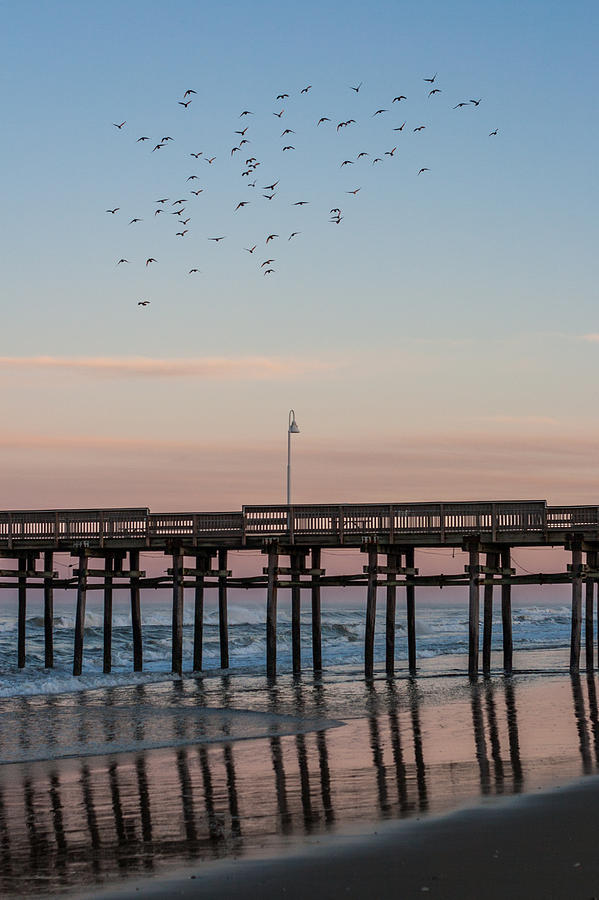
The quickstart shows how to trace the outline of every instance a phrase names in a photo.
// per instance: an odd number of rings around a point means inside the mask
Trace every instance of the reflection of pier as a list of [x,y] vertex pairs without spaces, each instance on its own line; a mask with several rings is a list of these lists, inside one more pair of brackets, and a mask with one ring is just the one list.
[[[220,667],[229,667],[228,588],[258,589],[266,594],[266,671],[273,676],[277,669],[277,603],[279,589],[291,590],[293,673],[301,672],[301,593],[310,591],[312,618],[312,657],[314,672],[322,669],[321,590],[328,587],[363,586],[366,596],[365,675],[373,676],[377,589],[386,587],[386,673],[394,675],[397,589],[404,589],[409,672],[414,675],[417,669],[416,618],[416,587],[464,586],[467,590],[469,615],[469,676],[478,676],[480,644],[480,591],[483,587],[482,672],[490,675],[494,588],[501,588],[503,670],[509,674],[513,667],[511,590],[521,584],[570,584],[572,596],[570,671],[580,671],[583,583],[585,587],[585,649],[587,670],[594,668],[594,587],[599,578],[599,506],[549,507],[543,500],[488,503],[439,503],[244,507],[239,513],[152,514],[146,509],[30,511],[0,512],[0,556],[12,562],[12,567],[0,570],[0,587],[16,590],[18,597],[16,656],[19,668],[26,665],[27,588],[40,587],[44,595],[45,666],[52,667],[54,659],[53,630],[54,591],[61,588],[77,590],[73,672],[80,676],[83,663],[85,610],[89,591],[102,590],[104,602],[103,643],[104,672],[109,672],[112,664],[112,615],[114,590],[126,589],[130,596],[133,670],[143,670],[142,589],[164,587],[172,589],[172,672],[183,672],[183,613],[185,588],[194,589],[193,670],[202,670],[204,595],[210,588],[218,593]],[[516,574],[510,563],[513,547],[560,546],[571,552],[571,563],[565,572]],[[463,552],[467,561],[463,573],[420,575],[414,563],[417,549],[446,546]],[[330,548],[363,551],[367,564],[358,572],[329,576],[321,565],[322,552]],[[233,576],[230,555],[258,549],[265,555],[261,574]],[[144,549],[163,553],[171,564],[163,575],[148,577],[140,568],[140,554]],[[77,561],[70,578],[60,578],[54,570],[56,554],[68,554]]]
[[[115,874],[139,874],[172,865],[236,855],[278,841],[381,818],[402,818],[434,809],[452,787],[457,773],[452,764],[426,764],[427,740],[439,740],[439,736],[426,737],[427,711],[416,684],[404,685],[388,682],[364,685],[365,718],[352,719],[344,728],[353,728],[353,750],[348,747],[345,729],[321,730],[248,742],[190,746],[118,756],[33,765],[18,779],[16,767],[0,767],[0,894],[99,883]],[[458,773],[461,780],[471,771],[472,761],[478,760],[481,792],[516,792],[522,789],[523,769],[520,759],[515,691],[508,681],[500,689],[489,683],[472,687],[472,758]],[[335,686],[294,683],[290,697],[282,697],[278,685],[271,685],[268,702],[273,711],[288,701],[300,719],[327,712],[327,695]],[[196,732],[182,718],[174,717],[173,736],[185,741]],[[195,695],[179,696],[182,713]],[[230,686],[223,677],[222,699],[229,697]],[[590,719],[597,724],[596,702]],[[147,734],[138,727],[136,733],[142,740]],[[587,753],[590,741],[580,741]],[[599,747],[599,732],[596,728],[594,740]],[[575,698],[576,716],[582,714]],[[60,744],[59,728],[53,738]],[[142,687],[138,700],[144,703]]]

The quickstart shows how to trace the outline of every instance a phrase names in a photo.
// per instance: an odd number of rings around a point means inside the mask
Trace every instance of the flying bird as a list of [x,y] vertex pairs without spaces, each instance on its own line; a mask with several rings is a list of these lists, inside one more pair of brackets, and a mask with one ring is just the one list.
[[261,267],[267,266],[272,264],[275,260],[274,258],[270,258],[272,259],[268,259],[261,264]]
[[118,208],[108,209],[105,211],[108,213],[115,214],[120,208],[116,207]]
[[350,90],[351,89],[357,93],[358,93],[363,83],[364,82],[360,82],[357,86],[350,86]]
[[275,270],[271,268],[267,269],[266,269],[263,274],[266,275],[270,274],[275,272]]
[[300,91],[300,94],[307,94],[312,87],[312,85],[308,85]]
[[190,192],[196,196],[199,196],[203,191],[203,189],[199,189],[197,190],[191,190]]
[[382,158],[375,158],[374,160],[373,158],[372,165],[373,165],[378,162],[382,161]]
[[288,240],[288,241],[292,239],[294,237],[302,233],[300,232],[292,232],[289,237]]
[[187,109],[187,108],[190,104],[192,101],[193,100],[189,100],[185,102],[183,101],[178,101],[179,105],[181,105]]
[[145,263],[146,267],[147,267],[149,263],[153,263],[157,261],[156,259],[152,258],[148,258]]
[[120,264],[125,263],[129,263],[129,260],[125,259],[126,258],[123,258],[119,259],[116,265],[118,266]]
[[443,91],[440,89],[432,89],[429,93],[428,95],[429,97],[435,94],[440,93]]
[[191,220],[191,217],[186,218],[188,219],[182,220],[182,224],[186,226]]
[[243,130],[239,131],[236,131],[233,133],[241,135],[243,138],[248,129],[248,126],[246,126]]
[[187,181],[192,180],[198,180],[198,176],[194,175],[190,176],[186,179]]
[[239,117],[241,117],[246,116],[252,114],[253,116],[253,112],[246,110],[242,111],[242,112]]
[[208,239],[217,242],[222,241],[227,236],[223,236],[219,237],[212,237]]
[[161,142],[154,147],[152,152],[153,152],[159,149],[163,148],[164,145]]
[[178,199],[171,204],[174,205],[180,205],[186,202],[186,200],[184,199]]
[[498,129],[496,129],[490,133],[489,136],[494,136],[498,135]]
[[271,234],[267,236],[266,241],[265,243],[268,244],[268,242],[274,239],[279,237],[279,235],[277,234]]
[[477,99],[479,100],[470,100],[470,104],[471,103],[476,106],[477,106],[481,103],[482,99],[482,98]]
[[269,200],[272,200],[274,197],[276,193],[277,192],[274,192],[270,194],[263,194],[263,198],[264,197]]
[[176,236],[180,236],[182,237],[188,232],[188,228],[184,230],[176,233]]
[[162,203],[163,204],[168,201],[169,198],[162,198],[164,199],[160,199],[154,202],[158,203]]
[[197,93],[195,90],[191,89],[187,89],[184,94],[184,99],[188,96],[192,94],[196,94]]
[[201,151],[197,153],[193,153],[193,151],[190,155],[195,158],[197,159],[202,156],[202,152]]
[[357,189],[346,191],[346,193],[356,195],[361,189],[362,188],[357,188]]
[[120,123],[121,124],[113,123],[114,127],[115,127],[120,130],[126,123],[126,121],[122,121],[124,122]]
[[394,97],[392,102],[399,102],[403,100],[405,100],[408,98],[404,95],[400,95],[396,97]]
[[292,204],[295,206],[300,206],[309,204],[309,201],[298,201]]
[[419,132],[425,129],[427,127],[423,125],[421,126],[419,126],[413,129],[413,132]]
[[369,155],[369,153],[363,151],[358,154],[357,159],[359,159],[361,158]]
[[233,156],[233,154],[241,149],[239,146],[236,146],[232,148],[230,152],[230,155]]
[[340,167],[342,167],[348,164],[354,164],[353,161],[349,160],[346,160],[342,162]]
[[275,191],[274,190],[279,183],[279,181],[276,181],[276,182],[270,185],[266,186],[263,187],[263,190],[271,191]]
[[419,175],[424,172],[429,171],[430,171],[430,169],[426,167],[424,167],[420,169],[417,174]]
[[281,111],[277,113],[275,112],[272,114],[274,115],[280,118],[281,118],[284,112],[284,109],[281,110]]
[[385,151],[385,155],[389,155],[389,156],[393,157],[394,154],[397,148],[398,147],[394,147],[391,151]]
[[142,221],[142,219],[140,218],[134,218],[130,221],[129,225],[130,224],[136,223]]
[[175,139],[170,136],[166,136],[161,138],[161,142],[173,141]]
[[330,118],[326,117],[322,117],[318,120],[317,125],[318,127],[321,123],[331,121]]
[[277,95],[276,100],[283,100],[289,98],[290,95],[288,93],[285,93]]
[[379,109],[373,113],[371,117],[374,117],[387,111],[386,109]]
[[212,164],[216,158],[215,155],[214,157],[208,158],[205,159],[205,160],[208,164]]
[[249,201],[242,201],[238,203],[235,209],[236,212],[239,208],[242,208],[249,204]]
[[282,132],[281,137],[286,135],[287,134],[295,133],[296,132],[291,129],[286,129]]
[[138,138],[136,142],[142,142],[150,139],[146,136],[141,136],[143,137]]
[[282,149],[283,151],[290,150],[295,150],[295,147],[290,145],[286,146],[285,145]]
[[401,126],[397,127],[392,130],[396,131],[402,131],[406,123],[405,121],[403,122]]
[[341,210],[338,208],[334,208],[330,210],[330,215],[336,214],[340,215],[341,214]]
[[147,300],[140,300],[142,301],[138,301],[137,305],[140,306],[144,307],[150,304],[151,301]]
[[435,73],[435,75],[431,78],[424,78],[423,80],[426,82],[430,83],[434,83],[435,80],[437,76],[437,73]]
[[158,214],[163,213],[164,210],[162,209],[158,209],[154,211],[154,216],[156,216]]
[[251,254],[254,252],[257,246],[258,245],[255,245],[251,248],[244,248],[245,250]]
[[461,102],[452,108],[455,109],[463,107],[467,106],[470,104],[467,102]]
[[189,270],[188,274],[197,273],[202,273],[200,272],[202,271],[197,268],[193,268]]

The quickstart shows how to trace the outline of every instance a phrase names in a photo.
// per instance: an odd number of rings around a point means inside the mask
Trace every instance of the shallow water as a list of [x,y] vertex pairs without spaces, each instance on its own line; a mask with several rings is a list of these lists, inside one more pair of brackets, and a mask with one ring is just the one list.
[[[598,683],[594,677],[572,678],[565,675],[521,675],[471,684],[461,675],[448,673],[444,660],[426,661],[417,682],[404,678],[366,682],[355,671],[341,670],[320,680],[282,676],[271,684],[262,676],[213,676],[60,695],[2,699],[0,706],[0,747],[7,762],[0,767],[0,895],[17,895],[89,890],[116,879],[229,857],[277,853],[295,845],[349,832],[370,833],[380,823],[443,812],[463,805],[530,791],[599,771]],[[520,670],[539,668],[533,652],[517,658]],[[566,660],[557,652],[551,663],[556,671]],[[157,739],[168,746],[152,750]]]

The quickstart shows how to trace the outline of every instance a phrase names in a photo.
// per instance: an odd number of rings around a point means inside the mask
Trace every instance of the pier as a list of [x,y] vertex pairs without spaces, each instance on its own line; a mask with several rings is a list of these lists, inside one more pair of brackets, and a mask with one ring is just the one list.
[[[183,672],[183,609],[186,588],[194,591],[193,671],[202,671],[204,593],[211,589],[218,592],[221,668],[229,668],[228,588],[241,588],[262,591],[266,606],[266,673],[271,677],[277,674],[277,602],[279,589],[291,591],[292,625],[292,663],[294,675],[301,672],[300,618],[303,594],[310,593],[312,620],[312,668],[317,673],[322,670],[321,623],[321,589],[329,587],[363,587],[365,600],[364,674],[373,677],[376,608],[384,587],[386,608],[386,674],[391,678],[395,671],[395,637],[398,589],[405,600],[409,675],[417,675],[417,587],[463,586],[469,621],[468,677],[490,676],[494,589],[500,595],[504,672],[509,675],[513,669],[512,590],[524,584],[570,584],[572,601],[570,673],[580,671],[584,583],[585,661],[587,672],[595,667],[595,586],[599,578],[599,506],[548,506],[546,501],[502,501],[462,503],[360,504],[244,506],[239,512],[151,513],[149,509],[33,510],[0,512],[0,555],[8,567],[0,569],[0,588],[15,590],[18,595],[18,622],[16,656],[19,668],[25,667],[27,598],[28,587],[44,588],[45,667],[53,667],[53,607],[55,590],[76,590],[73,675],[82,674],[86,600],[89,590],[103,591],[104,672],[112,670],[112,591],[125,588],[130,592],[132,632],[132,668],[143,671],[142,591],[159,587],[172,589],[172,673]],[[563,547],[572,554],[565,572],[518,574],[511,564],[511,550],[529,547]],[[464,574],[419,575],[418,550],[451,547],[465,554]],[[322,550],[335,548],[363,552],[361,571],[329,576],[321,566]],[[261,550],[264,562],[254,576],[234,577],[228,567],[230,553]],[[140,551],[162,552],[168,559],[166,574],[148,577],[140,567]],[[71,576],[63,578],[54,569],[54,554],[70,554],[74,561]],[[483,593],[481,646],[481,588]]]

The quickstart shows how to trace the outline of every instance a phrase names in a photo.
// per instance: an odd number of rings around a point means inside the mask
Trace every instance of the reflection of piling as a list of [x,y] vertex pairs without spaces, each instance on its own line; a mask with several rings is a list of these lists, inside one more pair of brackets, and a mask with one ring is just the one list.
[[223,748],[229,806],[231,818],[231,830],[234,837],[241,838],[242,832],[235,769],[233,747],[229,744],[225,744]]
[[471,689],[471,706],[476,759],[479,767],[479,772],[481,792],[484,796],[490,793],[490,768],[487,753],[483,714],[480,695],[478,686],[473,685]]
[[410,707],[416,769],[416,773],[419,803],[419,807],[422,811],[428,809],[428,794],[426,774],[420,718],[419,700],[416,687],[413,683],[408,686],[408,695]]
[[585,709],[581,683],[579,675],[572,675],[571,680],[573,699],[574,712],[579,740],[579,748],[582,760],[583,774],[589,774],[592,770],[592,759],[590,749],[590,740],[588,730],[588,724]]
[[501,751],[498,728],[496,707],[493,688],[491,684],[487,683],[485,687],[485,696],[487,717],[489,725],[489,737],[494,770],[496,793],[503,793],[504,787],[504,770],[503,761],[501,757]]
[[287,795],[286,778],[284,769],[281,739],[273,735],[270,739],[271,755],[274,773],[275,773],[275,786],[279,819],[282,833],[286,834],[291,831],[292,821]]

